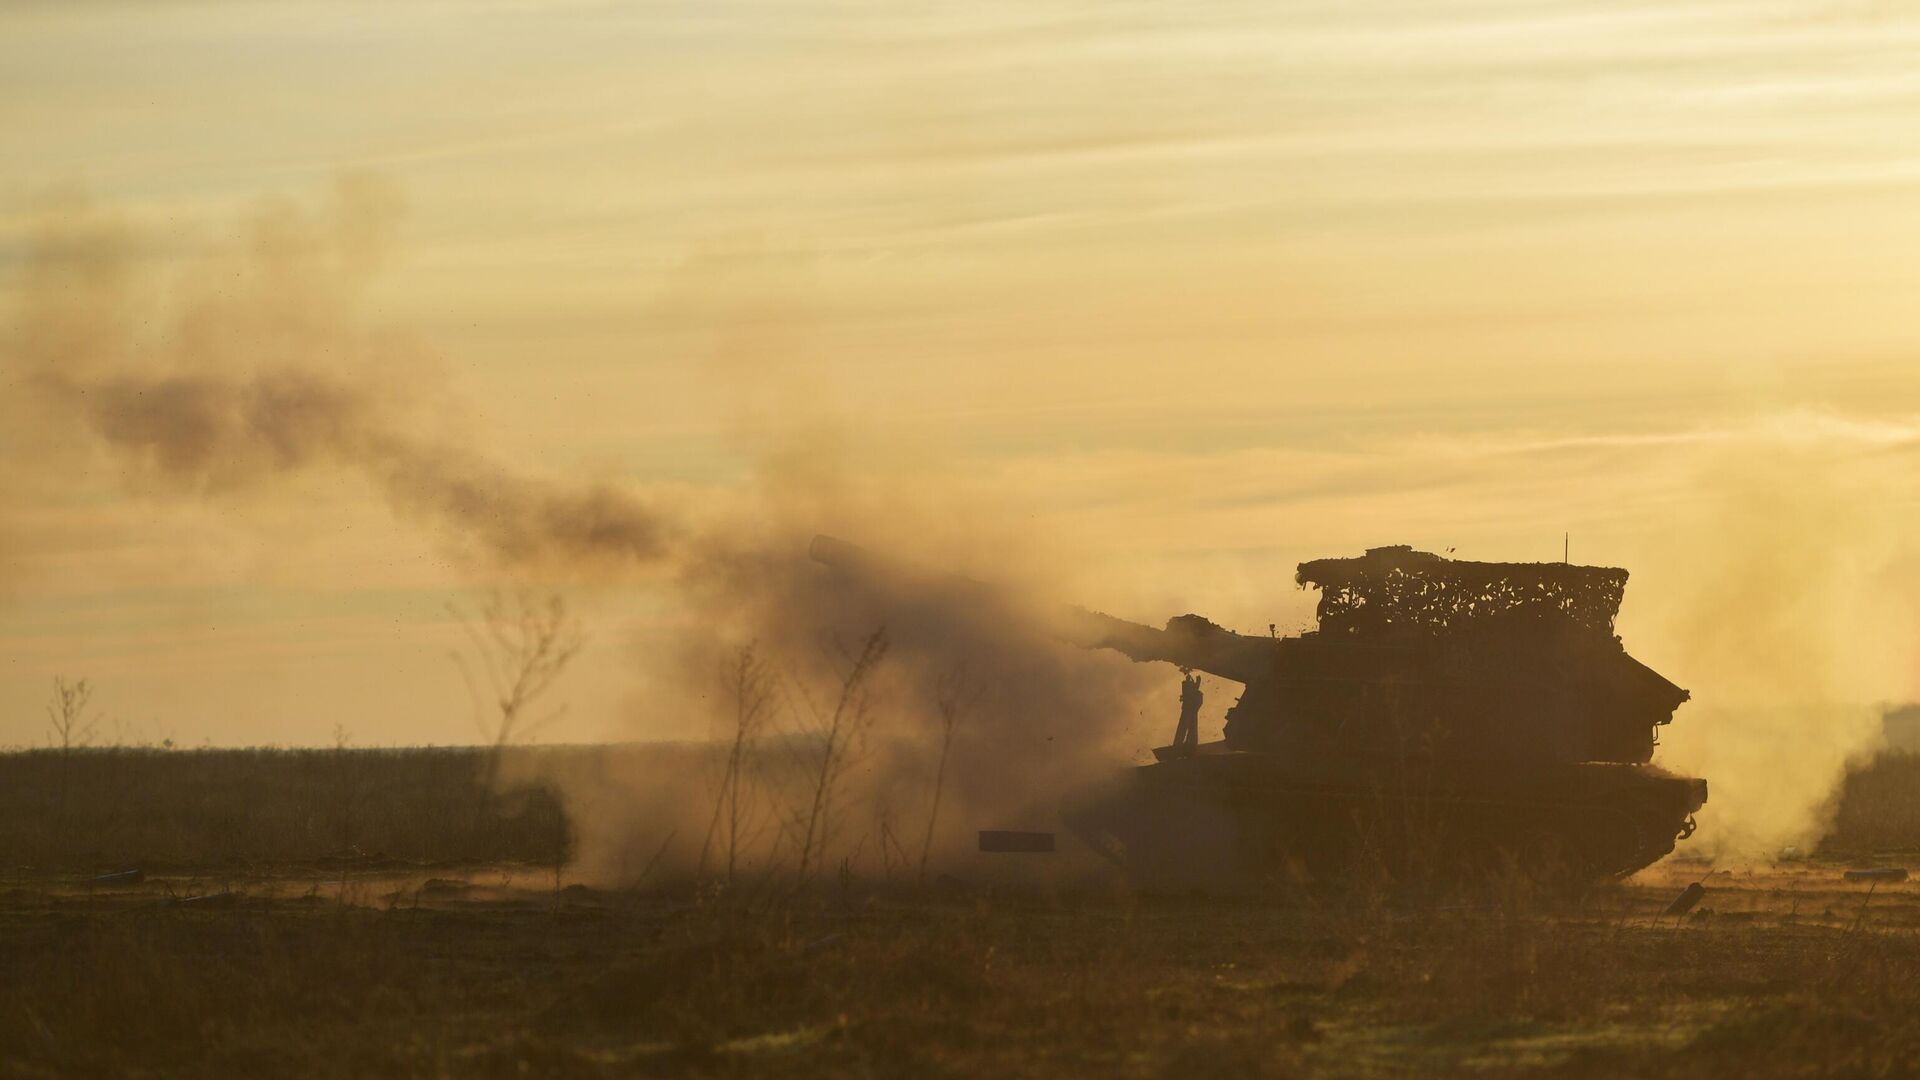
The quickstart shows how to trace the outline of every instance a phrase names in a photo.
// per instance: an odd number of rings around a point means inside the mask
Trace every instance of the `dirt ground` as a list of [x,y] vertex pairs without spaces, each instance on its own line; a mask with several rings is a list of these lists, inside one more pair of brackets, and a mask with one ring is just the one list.
[[[92,884],[76,876],[16,872],[0,882],[0,1070],[10,1076],[166,1075],[1151,1076],[1754,1076],[1911,1075],[1920,1044],[1920,883],[1846,883],[1839,863],[1815,862],[1725,870],[1671,863],[1579,899],[1546,901],[1518,889],[1443,903],[1354,894],[1218,900],[975,888],[952,882],[915,890],[847,885],[801,896],[637,895],[556,885],[551,868],[413,871],[397,866],[348,866]],[[1687,883],[1705,878],[1706,895],[1687,917],[1660,914]]]

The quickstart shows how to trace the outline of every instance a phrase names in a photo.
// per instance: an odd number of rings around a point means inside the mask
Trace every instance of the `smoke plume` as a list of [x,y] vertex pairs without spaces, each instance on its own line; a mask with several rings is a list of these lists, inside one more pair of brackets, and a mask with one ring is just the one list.
[[1910,598],[1920,581],[1901,547],[1912,526],[1911,474],[1920,434],[1905,426],[1859,424],[1816,414],[1794,414],[1724,432],[1708,445],[1689,490],[1693,501],[1676,515],[1662,550],[1649,552],[1633,603],[1651,607],[1652,655],[1695,694],[1664,735],[1658,762],[1709,779],[1712,796],[1700,816],[1701,832],[1689,845],[1728,859],[1771,858],[1785,846],[1812,847],[1830,824],[1837,789],[1848,765],[1868,758],[1880,747],[1883,704],[1910,699],[1920,688],[1913,657],[1920,640]]
[[[916,864],[930,836],[940,858],[964,848],[965,830],[986,825],[1053,828],[1046,798],[1127,757],[1116,745],[1150,675],[1121,660],[1074,650],[1050,635],[1048,607],[1020,585],[1044,574],[1034,541],[982,524],[993,515],[974,504],[960,528],[949,495],[852,499],[818,453],[772,461],[758,494],[717,497],[694,513],[620,485],[570,483],[511,469],[457,434],[425,349],[367,321],[358,301],[391,233],[394,200],[355,180],[320,211],[277,205],[257,210],[233,240],[196,257],[169,293],[145,292],[143,234],[83,202],[57,208],[28,257],[11,348],[21,358],[43,464],[112,471],[138,493],[240,503],[309,470],[356,473],[400,515],[423,524],[483,583],[524,580],[582,585],[642,577],[664,593],[675,644],[635,657],[641,709],[675,714],[682,738],[726,740],[736,705],[725,684],[746,649],[759,663],[767,712],[735,793],[752,825],[731,854],[759,868],[807,854],[868,869]],[[709,752],[569,758],[565,774],[524,778],[557,782],[572,813],[584,873],[613,879],[647,865],[661,872],[688,871],[713,850],[709,812],[722,785]],[[807,559],[807,542],[820,521],[882,542],[939,533],[942,543],[914,545],[929,567],[839,578]],[[826,820],[802,824],[795,808],[809,808],[849,652],[878,634],[888,647],[858,691],[858,720],[843,734]],[[967,542],[992,544],[991,588],[931,568],[971,569]],[[945,794],[936,823],[930,794],[937,773]],[[914,505],[937,507],[946,520],[915,516]]]
[[135,333],[138,243],[135,233],[96,210],[72,209],[49,222],[28,258],[14,350],[25,358],[26,381],[41,415],[74,420],[138,487],[183,493],[238,494],[314,467],[358,470],[401,513],[434,527],[459,554],[507,570],[563,571],[579,567],[645,566],[667,558],[675,539],[674,523],[632,493],[609,486],[558,483],[516,472],[451,439],[425,437],[424,394],[383,369],[415,363],[402,344],[358,324],[352,302],[364,277],[377,265],[386,212],[361,183],[347,183],[325,216],[277,208],[256,213],[236,248],[203,258],[151,332]]

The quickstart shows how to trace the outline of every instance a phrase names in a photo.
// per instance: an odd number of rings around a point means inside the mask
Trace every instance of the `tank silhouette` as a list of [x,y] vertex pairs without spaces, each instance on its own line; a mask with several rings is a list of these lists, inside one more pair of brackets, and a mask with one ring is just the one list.
[[[1143,880],[1185,884],[1255,880],[1283,873],[1326,876],[1368,866],[1399,877],[1512,867],[1588,880],[1628,874],[1663,857],[1693,831],[1692,815],[1706,800],[1706,781],[1676,776],[1649,765],[1659,732],[1690,694],[1627,654],[1613,627],[1628,575],[1623,569],[1569,565],[1471,562],[1395,546],[1300,564],[1296,582],[1320,590],[1316,629],[1288,637],[1237,634],[1195,614],[1175,616],[1160,629],[1076,607],[1061,611],[1058,634],[1085,648],[1114,650],[1138,662],[1162,662],[1242,684],[1219,742],[1194,745],[1188,736],[1155,750],[1156,760],[1092,790],[1069,794],[1062,817],[1081,839]],[[821,536],[812,549],[817,560],[857,572],[871,558],[852,545]]]

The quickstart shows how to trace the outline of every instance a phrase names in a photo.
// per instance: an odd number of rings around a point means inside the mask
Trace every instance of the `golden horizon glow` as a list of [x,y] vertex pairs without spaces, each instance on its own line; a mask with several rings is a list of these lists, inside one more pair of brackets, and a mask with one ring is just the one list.
[[[1555,559],[1569,530],[1575,560],[1628,565],[1627,645],[1683,684],[1707,689],[1754,660],[1697,646],[1703,578],[1731,530],[1777,531],[1786,550],[1841,561],[1825,580],[1893,595],[1917,567],[1898,537],[1915,515],[1920,340],[1920,77],[1911,70],[1920,17],[1870,4],[1397,4],[965,6],[915,14],[880,6],[527,3],[479,4],[21,4],[0,15],[0,304],[13,308],[45,206],[79,190],[140,238],[138,268],[155,308],[268,207],[319,215],[344,174],[389,195],[396,215],[390,256],[350,302],[359,324],[405,338],[455,426],[499,458],[541,475],[608,477],[694,504],[734,505],[795,466],[833,479],[812,513],[903,504],[903,541],[952,498],[1073,565],[1069,597],[1149,620],[1196,609],[1244,629],[1299,629],[1311,612],[1290,578],[1295,561],[1398,541],[1483,559]],[[43,741],[39,709],[53,674],[90,675],[128,738],[326,744],[339,723],[365,744],[471,739],[446,603],[473,584],[354,476],[319,472],[247,500],[135,494],[104,462],[52,476],[36,464],[43,433],[15,423],[4,436],[9,507],[0,522],[0,745]],[[674,630],[644,587],[583,595],[595,640],[565,689],[575,708],[550,739],[686,735],[679,718],[652,710],[631,658]],[[1904,620],[1833,682],[1868,697],[1913,695]]]

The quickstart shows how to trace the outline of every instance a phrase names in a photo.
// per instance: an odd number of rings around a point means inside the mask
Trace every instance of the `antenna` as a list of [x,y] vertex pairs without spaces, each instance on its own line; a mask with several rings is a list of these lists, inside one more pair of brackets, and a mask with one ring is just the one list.
[[1563,563],[1570,563],[1570,532],[1563,532]]

